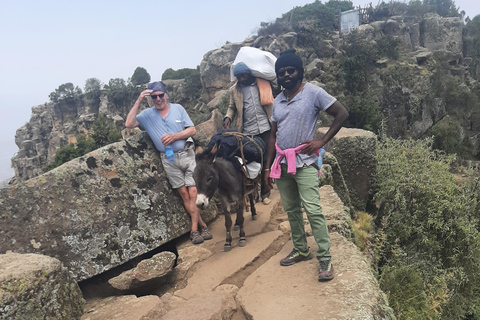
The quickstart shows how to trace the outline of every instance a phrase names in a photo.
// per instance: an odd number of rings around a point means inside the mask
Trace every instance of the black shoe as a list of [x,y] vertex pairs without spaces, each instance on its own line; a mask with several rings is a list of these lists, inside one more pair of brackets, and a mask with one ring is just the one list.
[[328,281],[333,279],[334,278],[333,271],[333,265],[330,259],[328,260],[323,260],[319,261],[320,267],[318,281]]
[[294,248],[291,253],[281,260],[280,263],[283,266],[289,266],[302,261],[306,261],[312,259],[313,257],[309,250],[308,251],[303,253],[298,250]]

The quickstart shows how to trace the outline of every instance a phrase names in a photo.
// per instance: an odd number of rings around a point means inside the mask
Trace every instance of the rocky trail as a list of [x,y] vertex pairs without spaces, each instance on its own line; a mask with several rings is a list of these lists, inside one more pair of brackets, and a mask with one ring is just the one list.
[[[176,267],[164,277],[164,281],[145,295],[126,294],[102,297],[99,287],[86,285],[82,289],[87,303],[81,320],[97,320],[204,319],[230,319],[234,320],[253,319],[258,320],[277,319],[394,319],[388,306],[361,252],[344,236],[349,234],[349,216],[347,210],[331,186],[323,186],[320,190],[323,210],[328,220],[335,277],[331,282],[317,282],[318,262],[314,259],[287,267],[280,266],[279,261],[292,250],[287,216],[283,210],[277,190],[273,190],[270,205],[256,204],[258,219],[254,222],[247,211],[245,227],[248,245],[238,248],[238,232],[234,232],[234,239],[230,253],[223,251],[225,236],[224,218],[221,214],[208,226],[214,238],[194,247],[186,236],[177,242],[178,258]],[[317,249],[311,234],[307,220],[305,222],[312,253]]]

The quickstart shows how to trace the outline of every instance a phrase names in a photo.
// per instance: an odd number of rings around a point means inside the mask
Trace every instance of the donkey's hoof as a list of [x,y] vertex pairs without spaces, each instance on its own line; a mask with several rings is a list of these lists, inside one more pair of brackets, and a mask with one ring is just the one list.
[[237,224],[235,224],[233,228],[234,231],[236,231],[240,230],[240,226]]
[[244,238],[240,238],[239,240],[239,244],[238,242],[239,247],[244,247],[246,244],[246,239]]
[[231,249],[231,244],[225,244],[224,247],[224,252],[229,252]]
[[252,215],[252,220],[257,220],[258,216],[256,215]]

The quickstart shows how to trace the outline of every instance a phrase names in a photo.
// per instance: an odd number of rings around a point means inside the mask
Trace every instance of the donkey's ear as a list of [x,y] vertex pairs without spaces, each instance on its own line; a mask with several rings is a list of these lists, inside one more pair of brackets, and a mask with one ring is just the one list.
[[203,151],[202,147],[198,146],[197,146],[195,150],[195,154],[197,154],[195,155],[203,153]]
[[211,150],[208,157],[212,162],[212,163],[216,161],[217,154],[218,150],[218,146],[220,142],[218,141],[217,141]]
[[218,139],[212,148],[210,152],[210,154],[212,154],[216,155],[218,151],[218,149],[220,142]]

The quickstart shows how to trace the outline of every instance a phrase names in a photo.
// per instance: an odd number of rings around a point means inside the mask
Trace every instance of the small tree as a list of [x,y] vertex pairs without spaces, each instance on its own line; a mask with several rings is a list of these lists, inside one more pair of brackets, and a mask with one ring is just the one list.
[[100,80],[96,78],[90,78],[86,80],[85,84],[84,89],[87,99],[88,99],[93,103],[99,103],[100,99],[102,84]]
[[93,123],[92,128],[93,133],[91,137],[95,143],[96,148],[100,148],[100,147],[119,141],[122,137],[120,130],[116,127],[114,123],[110,120],[103,114],[99,114],[99,115],[95,122]]
[[55,90],[55,91],[49,94],[49,97],[51,101],[55,103],[62,102],[73,102],[81,96],[82,92],[80,88],[78,86],[76,87],[71,83],[66,83],[61,85]]
[[124,79],[118,78],[113,78],[115,79],[110,79],[108,85],[104,86],[107,90],[108,99],[112,102],[117,105],[122,104],[122,103],[125,99],[127,94],[127,85]]
[[137,67],[134,72],[131,78],[131,83],[134,85],[138,85],[145,84],[150,82],[151,78],[147,70],[141,67]]
[[431,6],[440,16],[445,17],[455,17],[459,16],[458,8],[456,6],[454,1],[452,0],[424,0],[424,3]]

